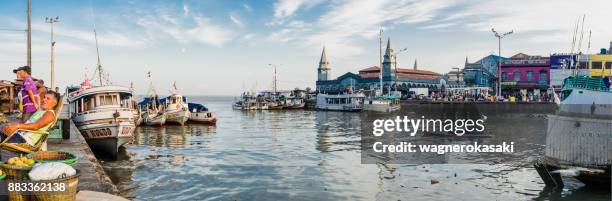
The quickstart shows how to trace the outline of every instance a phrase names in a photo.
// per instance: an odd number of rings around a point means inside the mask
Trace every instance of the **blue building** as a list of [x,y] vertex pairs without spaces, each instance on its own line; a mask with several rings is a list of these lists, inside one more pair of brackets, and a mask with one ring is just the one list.
[[[447,87],[457,87],[448,85],[446,80],[442,75],[435,72],[424,70],[418,70],[416,66],[412,69],[402,68],[397,68],[396,56],[393,50],[389,38],[387,45],[382,66],[382,75],[383,91],[394,90],[400,91],[404,95],[408,94],[409,88],[427,88],[431,91],[437,92]],[[341,93],[351,87],[356,90],[360,90],[371,91],[380,89],[381,69],[379,66],[375,66],[364,68],[358,71],[358,74],[348,72],[334,79],[330,79],[331,68],[324,47],[320,60],[318,70],[318,79],[316,82],[316,88],[317,92],[328,93]]]
[[496,84],[497,73],[498,63],[501,59],[502,63],[507,60],[507,58],[501,57],[494,55],[489,55],[473,63],[469,63],[467,59],[465,64],[464,71],[464,80],[467,86],[472,87],[490,87],[495,88]]

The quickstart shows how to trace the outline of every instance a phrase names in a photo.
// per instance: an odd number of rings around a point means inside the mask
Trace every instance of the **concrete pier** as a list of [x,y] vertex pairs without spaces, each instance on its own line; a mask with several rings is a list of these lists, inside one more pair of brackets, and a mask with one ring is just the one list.
[[116,187],[105,172],[103,168],[74,124],[71,120],[66,120],[62,122],[69,122],[69,128],[64,131],[69,131],[70,137],[69,139],[49,139],[48,141],[47,150],[68,152],[75,155],[79,160],[75,166],[80,172],[78,191],[88,190],[108,193],[118,195],[118,191]]

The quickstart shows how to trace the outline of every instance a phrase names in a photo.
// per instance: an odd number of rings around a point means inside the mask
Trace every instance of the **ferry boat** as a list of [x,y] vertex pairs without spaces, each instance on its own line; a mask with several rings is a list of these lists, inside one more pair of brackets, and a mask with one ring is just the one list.
[[316,96],[316,109],[320,110],[341,111],[361,111],[363,108],[363,104],[365,96],[363,93],[356,93],[334,94],[336,95],[328,94],[323,94],[321,93]]
[[132,94],[128,87],[117,86],[113,85],[93,86],[86,79],[78,89],[69,89],[68,100],[70,104],[71,117],[79,131],[92,149],[104,152],[113,157],[115,157],[120,146],[124,145],[132,139],[132,135],[135,127]]
[[160,101],[165,105],[164,113],[166,116],[166,123],[176,123],[182,125],[184,125],[191,115],[190,114],[186,100],[186,99],[178,90],[174,82],[174,90],[171,91],[171,95]]
[[208,124],[216,124],[217,119],[215,114],[212,112],[208,111],[208,108],[201,104],[195,103],[188,103],[188,107],[191,114],[190,113],[189,121],[192,122]]
[[572,76],[564,79],[558,111],[555,115],[549,115],[547,132],[545,157],[534,164],[540,176],[548,186],[563,186],[561,172],[572,172],[572,176],[589,186],[610,188],[611,182],[612,142],[612,92],[609,78],[598,78],[583,76]]
[[134,114],[132,92],[130,88],[116,85],[111,85],[108,77],[104,77],[104,74],[100,60],[96,30],[94,28],[94,37],[96,42],[97,62],[95,74],[99,82],[99,86],[92,85],[87,75],[83,83],[77,88],[69,88],[67,99],[70,105],[70,110],[71,118],[91,149],[107,153],[115,159],[119,148],[130,141],[135,128]]

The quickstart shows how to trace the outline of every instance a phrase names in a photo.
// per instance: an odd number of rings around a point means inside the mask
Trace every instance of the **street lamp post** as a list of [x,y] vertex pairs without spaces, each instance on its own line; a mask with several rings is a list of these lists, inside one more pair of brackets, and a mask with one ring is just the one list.
[[51,89],[54,89],[55,88],[54,75],[54,50],[55,44],[54,35],[54,31],[53,27],[54,23],[60,22],[59,21],[59,17],[53,18],[47,18],[49,17],[45,18],[45,22],[50,24],[51,28],[51,47],[50,70],[50,85]]
[[494,36],[498,38],[498,57],[497,76],[496,96],[499,97],[501,93],[501,39],[508,35],[512,34],[513,32],[513,30],[509,31],[510,32],[500,33],[498,32],[493,28],[491,29],[494,34]]

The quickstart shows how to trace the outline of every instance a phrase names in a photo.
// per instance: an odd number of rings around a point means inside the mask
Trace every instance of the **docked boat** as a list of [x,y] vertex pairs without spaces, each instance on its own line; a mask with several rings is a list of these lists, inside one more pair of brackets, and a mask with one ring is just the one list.
[[151,78],[151,72],[148,72],[147,76],[150,81],[148,91],[147,90],[148,97],[145,97],[143,101],[138,104],[141,114],[142,123],[149,126],[163,126],[166,122],[166,116],[163,111],[164,111],[164,105],[160,101],[157,93],[153,85]]
[[149,126],[161,126],[165,124],[166,122],[166,116],[164,112],[163,114],[163,105],[160,104],[158,99],[154,96],[151,96],[146,98],[142,101],[139,104],[142,113],[141,115],[142,123]]
[[[70,105],[70,115],[75,125],[82,135],[92,150],[103,152],[108,154],[115,159],[119,148],[130,141],[135,128],[134,114],[135,114],[132,96],[132,91],[130,88],[111,84],[107,77],[103,76],[104,74],[100,60],[97,39],[97,34],[94,28],[94,36],[96,43],[96,47],[98,58],[94,77],[90,79],[86,77],[79,87],[73,87],[68,89],[68,101]],[[89,82],[96,77],[99,85],[95,86]]]
[[171,95],[161,100],[162,103],[165,107],[164,113],[166,116],[166,123],[176,123],[182,125],[184,125],[186,121],[190,118],[190,114],[186,100],[186,99],[178,90],[175,83],[174,86],[174,90],[171,91]]
[[334,94],[336,95],[328,94],[323,94],[321,93],[316,95],[316,109],[320,110],[341,111],[361,111],[363,108],[363,104],[365,96],[363,93],[356,93]]
[[201,104],[195,103],[188,103],[188,106],[190,113],[189,121],[191,122],[209,124],[216,124],[217,119],[215,114],[212,112],[208,111],[208,108]]
[[[132,108],[134,111],[134,122],[135,126],[139,126],[142,122],[142,113],[140,108],[137,102],[133,99],[131,104]],[[132,94],[136,94],[134,89],[133,84],[131,84],[130,89],[132,93]]]
[[400,105],[400,99],[398,96],[388,95],[384,95],[382,96],[378,96],[371,98],[366,99],[364,103],[363,110],[366,111],[387,112],[391,112],[395,111],[400,110],[401,106]]
[[115,157],[120,146],[124,145],[130,141],[135,127],[132,94],[129,88],[125,87],[112,85],[92,86],[86,79],[77,90],[76,88],[69,89],[68,100],[70,104],[71,117],[81,134],[92,149],[106,153],[113,157]]
[[561,100],[557,113],[553,115],[549,115],[547,119],[548,123],[545,157],[534,165],[540,176],[548,186],[563,186],[561,172],[572,172],[572,176],[588,186],[610,188],[611,184],[612,140],[612,92],[609,78],[598,78],[583,76],[571,76],[564,80],[560,98]]

